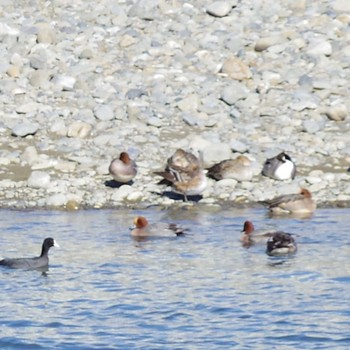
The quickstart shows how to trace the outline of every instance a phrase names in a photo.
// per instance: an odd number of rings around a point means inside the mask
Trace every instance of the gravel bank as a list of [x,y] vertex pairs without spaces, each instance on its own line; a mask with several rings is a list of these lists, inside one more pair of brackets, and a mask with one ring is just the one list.
[[[1,77],[0,96],[0,206],[19,208],[44,207],[73,208],[163,205],[182,205],[181,201],[160,194],[167,188],[156,185],[159,180],[152,172],[163,168],[166,160],[180,146],[201,156],[206,167],[227,158],[234,158],[241,154],[247,155],[254,164],[254,175],[251,181],[222,180],[217,182],[211,179],[199,203],[210,205],[252,204],[281,194],[298,192],[300,186],[305,186],[312,192],[319,205],[347,204],[350,200],[349,172],[350,158],[349,80],[350,74],[350,2],[346,0],[308,2],[304,0],[276,1],[196,1],[192,3],[179,0],[103,1],[79,1],[40,2],[24,2],[20,9],[11,1],[2,1],[0,8],[2,20],[0,24]],[[126,149],[136,161],[139,170],[133,184],[116,188],[110,185],[109,162]],[[287,152],[297,164],[297,176],[292,181],[277,181],[260,176],[265,159],[274,156],[281,151]]]

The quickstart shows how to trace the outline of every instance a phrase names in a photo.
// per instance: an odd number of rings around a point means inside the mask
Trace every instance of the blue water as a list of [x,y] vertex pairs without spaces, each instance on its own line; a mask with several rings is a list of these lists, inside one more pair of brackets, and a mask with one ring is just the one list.
[[[50,252],[50,267],[47,273],[1,268],[0,291],[0,349],[75,349],[282,349],[350,349],[350,220],[349,209],[319,209],[311,219],[270,219],[262,209],[209,210],[198,208],[187,210],[93,210],[73,212],[0,210],[0,255],[6,257],[32,256],[38,255],[43,238],[52,235],[60,245],[60,249],[53,248]],[[253,220],[257,228],[277,228],[296,234],[298,252],[294,257],[276,258],[266,256],[263,245],[244,249],[238,240],[245,219]],[[137,242],[131,238],[129,229],[136,214],[144,214],[151,221],[177,222],[191,230],[186,237],[155,239]]]

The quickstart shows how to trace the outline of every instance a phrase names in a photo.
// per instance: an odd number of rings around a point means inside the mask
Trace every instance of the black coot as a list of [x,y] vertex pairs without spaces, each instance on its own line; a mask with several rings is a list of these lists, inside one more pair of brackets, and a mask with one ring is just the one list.
[[0,261],[0,265],[5,266],[12,268],[29,269],[39,269],[48,266],[49,261],[48,254],[49,249],[54,246],[59,247],[53,238],[47,238],[43,241],[41,254],[39,257],[29,258],[22,258],[4,259]]

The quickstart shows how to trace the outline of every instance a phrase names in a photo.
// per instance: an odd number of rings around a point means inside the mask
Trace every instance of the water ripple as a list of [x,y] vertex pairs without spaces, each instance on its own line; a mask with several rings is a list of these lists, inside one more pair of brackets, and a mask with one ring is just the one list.
[[[349,262],[350,250],[349,240],[350,218],[345,209],[321,209],[309,220],[275,219],[267,218],[263,210],[233,210],[213,213],[197,211],[183,213],[173,210],[168,212],[154,209],[141,212],[153,221],[174,219],[191,229],[191,234],[180,239],[153,239],[136,242],[130,238],[129,226],[136,213],[132,211],[84,211],[75,213],[40,211],[0,211],[1,243],[2,254],[34,254],[39,250],[37,245],[48,232],[54,232],[62,249],[50,251],[50,269],[44,276],[37,271],[1,270],[0,286],[2,291],[0,349],[70,350],[163,349],[285,349],[336,349],[346,348],[349,342],[350,314],[347,303],[350,278]],[[258,226],[277,226],[283,224],[286,231],[297,232],[298,250],[296,256],[283,258],[267,257],[265,247],[257,245],[247,249],[241,247],[239,239],[242,222],[249,217],[255,217]],[[335,236],[329,232],[335,225],[341,231]]]

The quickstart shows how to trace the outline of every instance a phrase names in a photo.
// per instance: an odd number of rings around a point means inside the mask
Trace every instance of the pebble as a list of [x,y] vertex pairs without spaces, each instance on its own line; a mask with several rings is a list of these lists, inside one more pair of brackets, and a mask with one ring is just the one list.
[[130,195],[131,195],[134,190],[133,190],[132,186],[128,185],[123,185],[115,191],[114,192],[111,197],[111,200],[115,202],[119,202],[123,201]]
[[336,121],[343,121],[347,117],[348,113],[347,107],[343,104],[339,105],[338,105],[327,108],[325,111],[326,116],[331,120]]
[[39,128],[39,124],[35,123],[25,122],[24,123],[16,124],[12,129],[12,135],[14,136],[21,137],[25,137],[29,135],[33,135],[37,132]]
[[85,122],[80,121],[76,121],[74,122],[68,126],[67,132],[67,136],[69,137],[73,137],[86,138],[91,133],[92,127],[91,125]]
[[225,143],[210,143],[207,147],[203,148],[201,152],[201,158],[205,167],[208,168],[215,164],[220,162],[221,161],[226,159],[230,159],[232,153],[230,145]]
[[309,55],[318,56],[323,55],[328,56],[332,55],[333,49],[332,50],[332,45],[327,41],[322,41],[320,42],[312,43],[309,47],[307,51],[307,52]]
[[255,44],[255,48],[254,46],[255,51],[260,52],[261,52],[267,49],[272,46],[277,44],[281,42],[282,40],[281,36],[269,36],[267,37],[259,38]]
[[58,74],[59,75],[55,75],[51,80],[52,83],[56,85],[60,89],[64,91],[69,91],[73,90],[76,82],[76,78],[75,77],[66,75]]
[[48,188],[50,184],[51,180],[51,178],[49,174],[45,172],[41,171],[33,171],[30,175],[27,181],[27,185],[28,187],[37,188]]
[[57,193],[50,196],[46,199],[46,205],[50,207],[62,207],[66,205],[67,203],[67,199],[66,195],[61,193]]
[[222,66],[220,71],[224,74],[233,79],[241,81],[242,80],[248,79],[252,77],[252,74],[250,69],[248,65],[240,59],[236,57],[232,56],[229,57],[229,58],[225,60]]
[[215,17],[224,17],[228,15],[232,8],[232,5],[230,1],[216,1],[207,6],[207,13]]
[[108,105],[99,105],[94,108],[94,114],[97,119],[104,121],[106,121],[114,119],[114,113],[112,108]]
[[247,144],[238,140],[233,140],[232,142],[231,140],[230,147],[233,152],[235,152],[244,153],[249,151],[249,148]]
[[[159,195],[164,189],[153,174],[154,170],[163,169],[168,158],[179,148],[189,150],[201,158],[205,166],[243,154],[252,160],[253,178],[242,182],[216,182],[210,179],[199,205],[215,206],[222,202],[251,203],[278,195],[297,192],[302,184],[310,189],[318,203],[335,202],[340,198],[350,203],[349,174],[350,158],[347,76],[349,50],[347,28],[350,22],[350,2],[345,0],[321,0],[310,4],[304,0],[279,2],[263,1],[248,2],[233,0],[191,2],[146,0],[118,2],[111,7],[99,6],[89,0],[70,4],[62,2],[39,19],[31,2],[21,4],[22,18],[10,0],[2,3],[1,13],[7,21],[0,23],[1,84],[0,135],[1,152],[0,207],[52,207],[73,208],[123,206],[132,207],[185,205],[181,201]],[[108,163],[124,150],[130,151],[140,166],[138,174],[133,183],[116,188],[109,186]],[[281,183],[262,177],[260,173],[267,156],[274,156],[281,151],[287,152],[298,165],[298,173],[293,181]],[[94,9],[93,15],[88,11],[92,5]]]

